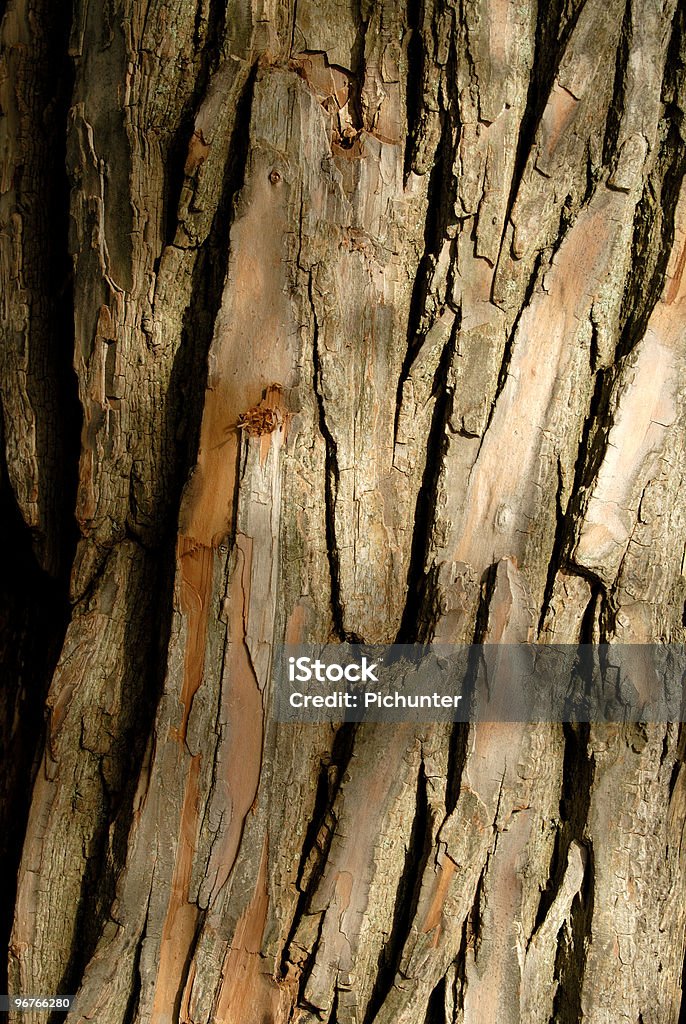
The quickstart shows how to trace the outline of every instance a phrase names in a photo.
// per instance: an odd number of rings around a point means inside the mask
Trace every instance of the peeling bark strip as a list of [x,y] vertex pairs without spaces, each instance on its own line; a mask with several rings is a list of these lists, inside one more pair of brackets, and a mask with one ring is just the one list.
[[[39,747],[20,863],[3,854],[18,879],[10,943],[8,991],[24,994],[79,993],[66,1024],[466,1024],[677,1023],[684,952],[684,740],[680,725],[279,726],[269,716],[273,643],[322,642],[686,642],[686,513],[683,506],[686,214],[686,8],[675,0],[464,0],[460,2],[223,4],[223,0],[75,3],[70,16],[39,0],[9,0],[0,6],[0,390],[7,543],[24,520],[40,568],[54,577],[55,608],[73,600],[60,656],[48,689],[45,743]],[[16,696],[0,703],[0,735],[14,745],[25,672],[38,693],[50,660],[31,656],[50,598],[30,617],[25,584],[2,587],[2,649],[15,646]],[[30,751],[1,793],[5,820],[30,769]],[[10,1014],[10,1021],[32,1024],[41,1013]],[[49,643],[63,635],[60,610]]]

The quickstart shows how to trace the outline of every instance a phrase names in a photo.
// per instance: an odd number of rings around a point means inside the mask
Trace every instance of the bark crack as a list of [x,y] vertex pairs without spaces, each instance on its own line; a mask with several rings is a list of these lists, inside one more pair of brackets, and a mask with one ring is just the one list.
[[396,889],[391,933],[379,952],[376,979],[364,1018],[364,1024],[371,1024],[393,986],[399,971],[404,949],[416,916],[422,880],[431,850],[431,817],[428,799],[426,769],[423,757],[419,767],[417,782],[415,808],[411,831],[405,851],[405,858]]
[[314,293],[313,275],[311,270],[308,276],[308,294],[313,320],[313,384],[319,415],[319,427],[325,442],[325,508],[327,549],[330,573],[330,593],[332,617],[335,632],[339,640],[354,644],[364,642],[357,634],[345,629],[345,611],[342,600],[340,566],[340,561],[336,533],[336,503],[340,480],[337,446],[327,420],[324,393],[323,371],[319,348],[319,324]]
[[[432,573],[427,571],[427,558],[432,544],[432,531],[435,520],[438,488],[448,442],[448,426],[453,410],[453,391],[446,383],[450,366],[454,361],[459,325],[459,316],[453,324],[450,337],[444,347],[434,379],[433,391],[437,394],[427,441],[425,467],[416,502],[408,576],[407,596],[396,643],[420,642],[429,638],[434,624],[433,597],[434,587]],[[418,630],[418,623],[424,624]]]

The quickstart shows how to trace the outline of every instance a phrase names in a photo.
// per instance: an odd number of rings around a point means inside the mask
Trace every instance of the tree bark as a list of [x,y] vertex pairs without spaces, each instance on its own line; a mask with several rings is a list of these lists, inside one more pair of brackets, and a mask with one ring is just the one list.
[[[686,342],[686,5],[679,0],[468,0],[376,3],[75,0],[72,10],[45,0],[6,0],[0,6],[0,212],[2,475],[0,506],[7,545],[0,623],[6,680],[0,710],[0,741],[8,767],[0,789],[2,875],[17,878],[14,907],[0,920],[9,946],[7,992],[28,995],[78,994],[67,1024],[310,1024],[677,1023],[684,956],[684,738],[680,724],[280,725],[272,716],[272,652],[278,642],[683,643],[686,638],[683,367]],[[10,1021],[45,1021],[45,1012],[10,1013]]]

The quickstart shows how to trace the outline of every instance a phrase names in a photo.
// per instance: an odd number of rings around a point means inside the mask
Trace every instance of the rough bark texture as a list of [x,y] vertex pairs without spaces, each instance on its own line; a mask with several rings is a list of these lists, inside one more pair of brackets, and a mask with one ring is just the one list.
[[275,641],[684,642],[684,411],[679,374],[686,349],[686,5],[675,0],[382,0],[377,4],[322,1],[126,0],[5,0],[0,7],[0,278],[4,560],[0,742],[8,767],[0,785],[2,876],[17,877],[15,905],[0,920],[10,950],[8,992],[80,996],[67,1024],[292,1024],[677,1023],[685,929],[685,747],[680,725],[278,726],[270,716],[271,650]]

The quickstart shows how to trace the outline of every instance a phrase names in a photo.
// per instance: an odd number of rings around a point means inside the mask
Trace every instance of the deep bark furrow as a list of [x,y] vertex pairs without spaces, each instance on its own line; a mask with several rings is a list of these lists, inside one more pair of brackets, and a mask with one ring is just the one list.
[[317,316],[312,294],[312,283],[311,275],[308,284],[308,295],[312,311],[313,326],[312,353],[314,380],[313,386],[316,397],[319,416],[319,428],[326,445],[325,476],[325,495],[327,548],[330,572],[331,612],[337,638],[342,642],[355,643],[363,642],[362,638],[345,631],[343,611],[341,604],[340,573],[340,564],[335,530],[336,512],[335,508],[340,478],[335,440],[327,424],[325,407],[322,394],[322,370],[320,361]]
[[399,878],[394,900],[392,929],[380,953],[374,988],[370,997],[365,1016],[366,1023],[373,1021],[395,980],[400,963],[403,948],[408,936],[416,910],[419,897],[419,883],[429,855],[431,833],[427,792],[426,770],[422,760],[418,773],[416,802],[411,830],[406,848],[403,866]]
[[67,108],[72,76],[66,53],[71,13],[68,5],[59,11],[46,4],[19,0],[11,4],[2,23],[2,72],[0,142],[2,149],[0,207],[0,263],[2,278],[2,326],[3,336],[0,389],[5,421],[4,449],[7,469],[23,518],[32,531],[37,557],[43,568],[53,576],[68,577],[75,539],[72,522],[78,451],[79,412],[71,363],[73,332],[71,321],[71,269],[66,239],[68,226],[68,184],[64,163]]

